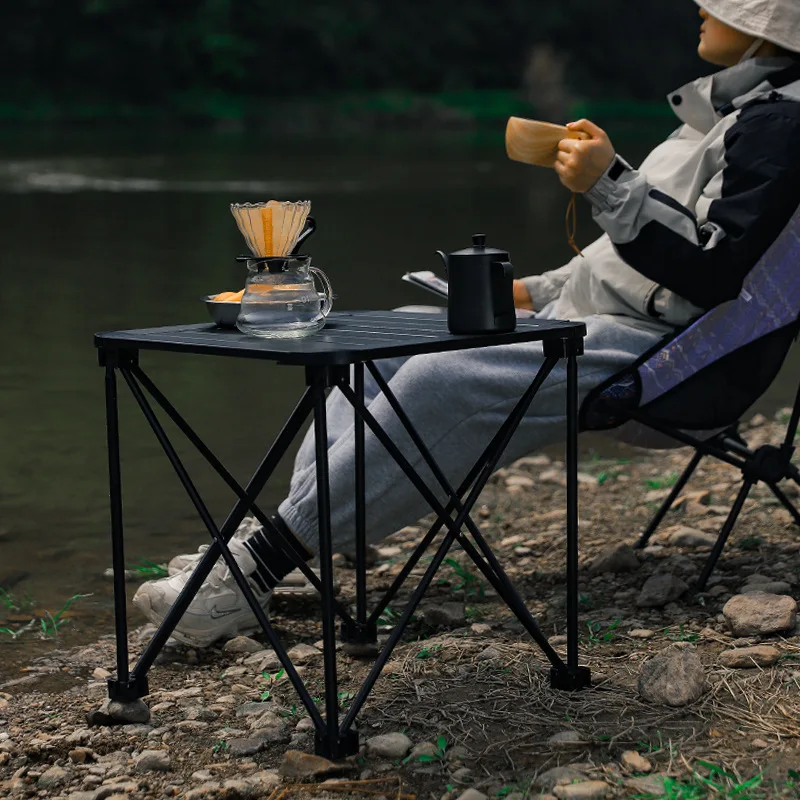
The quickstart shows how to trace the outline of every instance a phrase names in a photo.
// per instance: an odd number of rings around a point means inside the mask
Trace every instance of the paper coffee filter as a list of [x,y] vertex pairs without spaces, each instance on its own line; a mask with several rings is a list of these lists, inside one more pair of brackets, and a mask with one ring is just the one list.
[[557,158],[559,141],[566,138],[581,139],[589,138],[588,134],[551,123],[515,117],[511,117],[508,121],[506,132],[506,145],[508,157],[512,160],[538,166],[553,167]]
[[231,204],[231,211],[250,251],[259,258],[286,256],[292,251],[304,227],[311,208],[310,200],[296,202],[272,200],[264,203]]

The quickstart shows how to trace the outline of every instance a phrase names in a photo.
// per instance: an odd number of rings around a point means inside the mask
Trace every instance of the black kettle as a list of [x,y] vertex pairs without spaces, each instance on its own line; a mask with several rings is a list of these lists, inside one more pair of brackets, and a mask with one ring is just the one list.
[[452,334],[475,334],[511,332],[515,329],[516,320],[513,296],[513,269],[508,252],[486,246],[486,234],[474,234],[472,247],[447,254],[437,251],[444,263],[448,281],[448,328]]

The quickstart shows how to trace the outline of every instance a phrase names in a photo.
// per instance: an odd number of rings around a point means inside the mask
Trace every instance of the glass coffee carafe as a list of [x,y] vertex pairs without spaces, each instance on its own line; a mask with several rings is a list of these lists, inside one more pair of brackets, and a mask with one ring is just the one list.
[[298,338],[312,334],[322,328],[331,309],[333,296],[329,278],[319,269],[312,266],[310,256],[298,254],[300,246],[313,234],[316,224],[310,214],[310,201],[272,201],[264,203],[231,204],[231,211],[252,255],[236,259],[247,263],[248,275],[236,326],[242,333],[265,338]]
[[[265,338],[296,338],[310,335],[323,327],[332,306],[332,290],[330,282],[323,271],[311,265],[311,257],[306,255],[289,256],[247,260],[248,275],[236,326],[242,333]],[[318,290],[315,279],[319,281],[322,291]]]

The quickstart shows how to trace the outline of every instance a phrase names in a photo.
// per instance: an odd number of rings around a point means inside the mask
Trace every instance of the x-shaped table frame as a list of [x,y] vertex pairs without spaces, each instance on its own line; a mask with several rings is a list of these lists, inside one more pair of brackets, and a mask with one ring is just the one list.
[[[109,697],[119,700],[133,700],[149,694],[147,675],[155,660],[221,555],[311,718],[316,732],[316,752],[334,759],[358,752],[359,740],[353,723],[452,545],[457,542],[544,652],[551,665],[551,684],[558,689],[575,690],[590,686],[590,671],[578,663],[578,589],[577,444],[578,425],[577,358],[582,352],[582,337],[572,335],[543,341],[545,359],[529,386],[461,484],[453,488],[372,360],[349,357],[347,364],[306,364],[306,390],[246,486],[242,487],[140,367],[137,346],[96,337],[105,376],[114,583],[117,675],[109,681]],[[566,413],[567,543],[567,662],[554,651],[469,514],[539,389],[561,358],[567,361]],[[189,577],[185,587],[133,667],[129,669],[117,391],[117,373],[123,377],[213,541]],[[227,545],[248,511],[267,528],[321,596],[325,690],[325,717],[321,714]],[[369,612],[366,575],[365,428],[373,433],[438,516],[376,607]],[[354,408],[356,492],[356,607],[354,616],[334,595],[328,471],[326,392],[337,387]],[[315,432],[320,572],[319,578],[299,557],[255,502],[288,448],[312,414]],[[340,721],[336,656],[336,616],[340,617],[342,641],[364,644],[377,643],[377,622],[443,528],[446,532],[364,682]],[[238,499],[223,523],[217,526],[152,406],[154,401],[233,491]],[[371,374],[448,499],[443,504],[371,414],[364,400],[365,369]],[[139,342],[156,350],[152,342]]]

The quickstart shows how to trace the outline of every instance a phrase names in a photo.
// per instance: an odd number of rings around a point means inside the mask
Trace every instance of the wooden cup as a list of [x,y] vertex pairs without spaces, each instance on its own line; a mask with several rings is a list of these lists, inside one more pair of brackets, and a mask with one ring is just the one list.
[[584,131],[575,131],[561,125],[515,117],[510,117],[506,130],[506,146],[508,157],[512,160],[536,166],[553,167],[557,157],[559,142],[566,138],[586,140],[592,138]]

